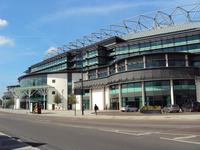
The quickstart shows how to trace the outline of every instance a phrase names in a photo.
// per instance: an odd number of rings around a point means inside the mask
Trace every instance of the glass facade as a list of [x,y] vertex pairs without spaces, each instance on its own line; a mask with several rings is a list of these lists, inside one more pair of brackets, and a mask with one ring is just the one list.
[[191,36],[177,37],[167,39],[163,39],[155,41],[149,41],[141,43],[136,43],[129,45],[121,47],[114,48],[115,52],[112,52],[112,56],[116,55],[118,58],[121,54],[123,58],[126,55],[124,54],[137,53],[141,53],[147,51],[153,50],[158,51],[158,50],[164,52],[191,52],[191,53],[200,51],[200,35],[189,35]]
[[27,87],[38,86],[47,85],[47,76],[33,76],[35,77],[30,77],[24,78],[20,80],[20,87]]
[[179,104],[177,105],[181,106],[185,103],[189,102],[196,101],[196,91],[195,80],[175,80],[173,81],[174,91],[174,98],[175,104]]
[[145,82],[145,104],[148,105],[157,106],[155,105],[162,106],[166,106],[166,105],[171,103],[170,90],[170,82],[168,81],[148,81],[150,82]]
[[147,56],[146,59],[146,66],[147,68],[158,67],[162,67],[166,66],[166,64],[165,55],[161,55],[157,56],[153,55],[154,56]]
[[140,69],[144,68],[143,57],[135,57],[137,58],[128,59],[127,62],[127,69],[130,70]]
[[126,107],[128,105],[133,106],[139,108],[143,107],[142,106],[142,88],[141,83],[124,83],[126,84],[122,84],[121,87],[122,98],[121,99],[121,107]]
[[31,70],[31,72],[36,72],[40,71],[41,73],[41,70],[50,71],[48,70],[56,71],[56,69],[59,70],[65,67],[66,68],[67,68],[67,64],[62,64],[67,62],[67,58],[65,57],[49,62],[36,67],[32,67]]

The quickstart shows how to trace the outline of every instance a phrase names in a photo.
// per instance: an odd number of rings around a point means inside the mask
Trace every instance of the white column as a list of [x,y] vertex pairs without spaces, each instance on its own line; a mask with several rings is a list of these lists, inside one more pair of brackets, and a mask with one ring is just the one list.
[[107,73],[109,77],[110,73],[110,69],[111,68],[107,67],[107,71],[109,73]]
[[115,73],[118,73],[118,64],[116,62],[115,67]]
[[189,65],[188,59],[188,55],[186,53],[185,58],[185,62],[187,68]]
[[121,95],[122,97],[121,92],[121,84],[119,84],[119,110],[121,110]]
[[98,69],[96,69],[96,78],[98,78]]
[[166,67],[168,67],[169,66],[168,61],[168,54],[165,54]]
[[144,68],[146,68],[146,57],[144,55],[143,58]]
[[93,105],[92,100],[92,89],[90,89],[90,109],[93,110],[93,106],[92,108]]
[[106,99],[106,95],[105,90],[106,92],[105,87],[103,87],[103,110],[105,110]]
[[174,103],[174,91],[173,84],[173,80],[171,78],[170,83],[170,88],[171,102],[172,106]]
[[142,86],[141,84],[142,92],[142,106],[146,105],[145,104],[145,92],[144,81],[141,82]]
[[125,60],[125,71],[129,70],[128,69],[128,63],[126,58]]

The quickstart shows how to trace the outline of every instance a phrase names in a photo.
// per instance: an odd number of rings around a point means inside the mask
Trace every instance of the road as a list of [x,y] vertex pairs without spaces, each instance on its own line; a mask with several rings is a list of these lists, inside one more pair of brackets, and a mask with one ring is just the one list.
[[167,150],[171,149],[184,150],[200,150],[200,120],[186,121],[165,120],[160,121],[152,120],[139,120],[99,119],[74,118],[51,117],[36,115],[12,114],[0,112],[0,131],[14,137],[17,137],[35,147],[46,150],[46,149],[51,150],[146,150],[144,149],[153,150]]

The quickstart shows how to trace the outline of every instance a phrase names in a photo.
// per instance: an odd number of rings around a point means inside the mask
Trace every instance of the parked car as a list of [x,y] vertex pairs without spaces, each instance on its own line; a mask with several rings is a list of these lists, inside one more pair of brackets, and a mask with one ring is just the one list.
[[177,105],[169,105],[165,106],[162,110],[164,113],[177,113],[181,111],[181,108]]
[[200,112],[200,102],[189,102],[182,105],[182,110],[185,112]]
[[124,112],[134,112],[138,111],[138,108],[133,106],[127,105],[127,106],[122,108],[121,111]]

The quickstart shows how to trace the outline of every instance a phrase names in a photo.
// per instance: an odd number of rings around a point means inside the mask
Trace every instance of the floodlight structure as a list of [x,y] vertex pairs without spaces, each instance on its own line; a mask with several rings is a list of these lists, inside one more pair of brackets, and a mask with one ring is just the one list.
[[196,3],[194,4],[183,6],[179,6],[175,8],[155,11],[150,13],[144,14],[139,15],[134,17],[122,20],[122,22],[117,24],[113,24],[111,25],[107,28],[102,28],[96,32],[93,32],[80,38],[75,40],[74,42],[70,42],[66,45],[63,45],[63,48],[59,49],[57,53],[62,53],[67,51],[76,50],[80,49],[111,37],[115,36],[122,37],[122,39],[125,34],[127,34],[131,32],[135,33],[150,30],[154,30],[182,23],[199,22],[200,20],[200,3]]

